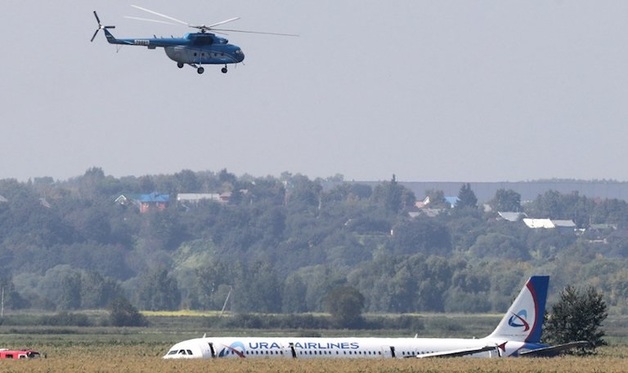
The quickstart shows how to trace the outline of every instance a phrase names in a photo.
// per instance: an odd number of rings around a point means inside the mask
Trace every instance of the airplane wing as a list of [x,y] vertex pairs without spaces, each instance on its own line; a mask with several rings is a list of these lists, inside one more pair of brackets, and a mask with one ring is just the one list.
[[443,351],[417,355],[414,357],[421,358],[435,358],[458,357],[465,356],[477,353],[489,351],[493,351],[494,350],[500,353],[498,345],[486,345],[488,346],[470,348],[453,350]]
[[549,357],[558,355],[560,352],[574,348],[591,346],[588,341],[578,341],[576,342],[571,342],[563,344],[550,346],[531,350],[519,352],[519,356],[524,357]]

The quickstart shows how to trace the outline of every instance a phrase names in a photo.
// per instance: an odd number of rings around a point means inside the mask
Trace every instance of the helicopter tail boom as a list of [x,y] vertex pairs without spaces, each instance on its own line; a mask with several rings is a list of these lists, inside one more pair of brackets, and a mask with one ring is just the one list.
[[104,31],[107,41],[111,44],[120,44],[118,40],[106,29],[104,29]]

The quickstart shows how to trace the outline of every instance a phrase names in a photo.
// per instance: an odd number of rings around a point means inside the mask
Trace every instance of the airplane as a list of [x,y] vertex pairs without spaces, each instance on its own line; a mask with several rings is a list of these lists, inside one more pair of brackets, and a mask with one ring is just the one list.
[[283,36],[297,36],[299,35],[265,32],[224,29],[220,29],[216,27],[239,19],[239,16],[208,25],[194,25],[175,18],[135,5],[131,6],[135,8],[166,19],[166,21],[137,17],[126,17],[133,19],[174,25],[171,21],[199,30],[201,32],[187,33],[183,37],[159,38],[131,38],[119,39],[113,36],[109,30],[116,26],[103,26],[96,11],[93,12],[99,26],[91,38],[91,43],[102,29],[109,44],[136,46],[143,46],[149,49],[164,48],[166,55],[176,63],[179,68],[183,68],[186,64],[195,68],[198,74],[204,74],[203,64],[213,64],[224,65],[221,73],[228,73],[227,64],[239,64],[244,60],[245,56],[241,48],[237,45],[229,44],[228,40],[208,31],[222,31]]
[[209,337],[205,336],[180,342],[172,346],[162,358],[166,359],[217,358],[389,358],[423,358],[467,356],[476,357],[500,357],[553,356],[567,349],[584,346],[589,342],[583,341],[551,346],[540,343],[549,280],[549,276],[532,276],[528,280],[494,331],[486,337],[478,339],[440,338],[416,338],[342,337],[327,338],[323,337],[304,338],[300,337]]

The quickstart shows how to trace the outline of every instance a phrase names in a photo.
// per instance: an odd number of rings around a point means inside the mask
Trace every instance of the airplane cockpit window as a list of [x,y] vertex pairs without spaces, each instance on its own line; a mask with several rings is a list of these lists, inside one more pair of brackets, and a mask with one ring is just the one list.
[[192,351],[188,349],[187,352],[188,355],[193,355]]

